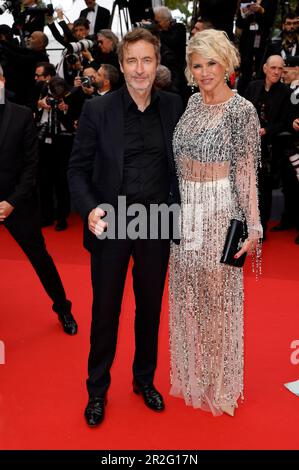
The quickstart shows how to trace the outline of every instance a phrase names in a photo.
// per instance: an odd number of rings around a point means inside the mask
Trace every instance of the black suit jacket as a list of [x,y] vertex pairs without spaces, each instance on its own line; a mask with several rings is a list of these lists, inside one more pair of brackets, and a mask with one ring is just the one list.
[[31,12],[28,16],[26,9],[20,13],[17,17],[12,27],[14,34],[19,35],[21,29],[23,33],[26,37],[30,35],[35,31],[43,31],[45,26],[45,14]]
[[[290,90],[287,86],[280,82],[279,82],[271,86],[269,93],[269,105],[268,118],[269,116],[268,124],[266,128],[266,135],[271,139],[281,132],[288,130],[291,110]],[[250,101],[256,108],[265,83],[265,80],[257,80],[250,83],[245,93],[244,97]]]
[[[100,6],[98,6],[98,9],[95,24],[94,33],[96,34],[99,30],[104,29],[108,29],[109,27],[110,15],[110,11],[107,9]],[[80,16],[81,17],[87,18],[88,13],[88,9],[86,8],[81,11]]]
[[[70,162],[68,173],[70,190],[73,201],[85,222],[90,212],[100,204],[107,203],[116,208],[122,185],[124,157],[124,117],[123,100],[124,86],[118,90],[86,102],[81,116]],[[169,203],[180,202],[179,191],[172,150],[172,136],[176,125],[183,111],[180,97],[169,92],[158,91],[157,93],[160,98],[159,109],[168,162],[171,189],[169,197]],[[92,239],[89,231],[85,229],[85,248],[92,249]]]
[[16,208],[20,207],[25,207],[28,202],[36,192],[37,180],[37,175],[38,155],[36,134],[31,110],[25,107],[10,102],[6,102],[0,128],[0,201],[5,200],[11,204]]

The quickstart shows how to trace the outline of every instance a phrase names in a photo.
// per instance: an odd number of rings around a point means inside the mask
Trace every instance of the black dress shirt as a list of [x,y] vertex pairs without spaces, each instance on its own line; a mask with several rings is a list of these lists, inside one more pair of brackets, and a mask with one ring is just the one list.
[[257,103],[256,108],[260,120],[260,124],[262,128],[266,128],[268,123],[269,117],[268,119],[269,105],[269,92],[263,87]]
[[139,111],[137,105],[131,97],[125,85],[124,87],[123,99],[124,105],[124,160],[123,181],[121,194],[127,196],[127,204],[139,203],[144,205],[164,203],[168,200],[170,187],[169,183],[168,168],[165,145],[159,111],[159,97],[153,92],[150,105],[146,108],[144,112]]
[[3,118],[4,108],[5,105],[4,104],[0,104],[0,130],[1,128]]

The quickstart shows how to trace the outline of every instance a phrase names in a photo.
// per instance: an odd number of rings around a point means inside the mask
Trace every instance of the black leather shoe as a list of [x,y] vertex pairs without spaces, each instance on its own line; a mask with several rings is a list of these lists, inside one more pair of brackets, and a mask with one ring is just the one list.
[[85,418],[88,425],[92,427],[99,425],[103,420],[105,415],[105,408],[107,401],[106,397],[95,397],[89,399],[87,406],[84,413]]
[[78,326],[72,314],[71,313],[67,313],[59,314],[58,312],[58,316],[59,320],[62,324],[64,332],[70,335],[74,335],[77,334]]
[[158,392],[154,386],[155,385],[145,385],[141,386],[134,381],[133,382],[133,390],[135,394],[141,394],[143,398],[145,404],[151,409],[155,411],[160,412],[164,410],[165,406],[164,401],[162,395]]
[[74,335],[77,333],[78,327],[78,326],[71,312],[72,304],[68,299],[63,299],[65,300],[55,302],[52,307],[52,310],[56,313],[57,313],[59,320],[62,324],[64,332],[70,335]]
[[62,220],[58,220],[56,224],[55,229],[57,231],[63,231],[67,229],[68,228],[68,224],[66,219],[60,219]]

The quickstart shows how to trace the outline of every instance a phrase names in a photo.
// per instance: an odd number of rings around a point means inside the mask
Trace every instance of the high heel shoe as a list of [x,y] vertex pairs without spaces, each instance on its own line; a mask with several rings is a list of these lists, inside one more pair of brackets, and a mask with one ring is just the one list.
[[222,412],[232,417],[234,417],[235,409],[235,407],[233,406],[227,405],[223,405],[225,406],[221,406],[221,410],[224,411]]

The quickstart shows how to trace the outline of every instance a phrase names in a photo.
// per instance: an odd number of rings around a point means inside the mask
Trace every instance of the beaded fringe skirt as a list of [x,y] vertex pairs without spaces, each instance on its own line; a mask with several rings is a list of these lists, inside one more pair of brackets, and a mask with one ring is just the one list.
[[181,245],[172,244],[170,262],[170,291],[169,295],[170,313],[171,391],[171,395],[183,397],[187,405],[209,411],[216,415],[222,414],[221,407],[228,406],[237,406],[237,399],[243,396],[243,269],[221,264],[220,260],[227,230],[233,213],[232,198],[229,179],[225,178],[216,181],[204,182],[181,180],[182,209],[181,214]]

